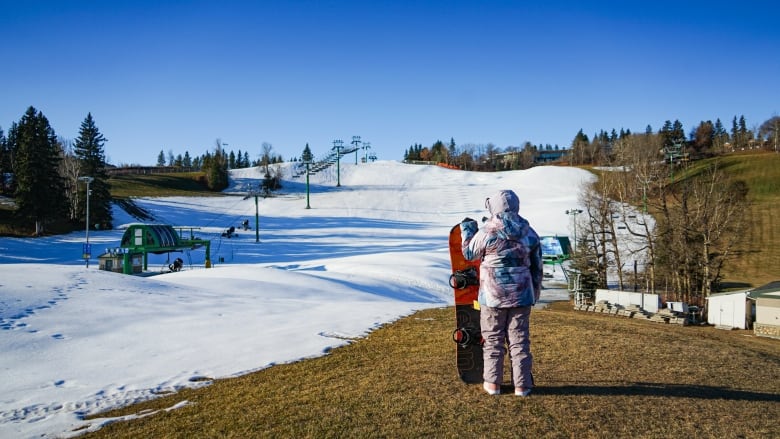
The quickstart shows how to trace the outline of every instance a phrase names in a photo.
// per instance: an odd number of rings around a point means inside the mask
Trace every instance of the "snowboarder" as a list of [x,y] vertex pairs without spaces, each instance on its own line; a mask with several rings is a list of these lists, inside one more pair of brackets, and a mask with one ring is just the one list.
[[481,260],[479,277],[480,283],[478,300],[480,305],[480,325],[484,341],[483,350],[484,367],[483,378],[483,388],[489,394],[498,396],[503,378],[503,367],[507,339],[511,361],[515,395],[527,396],[533,387],[532,358],[530,347],[529,321],[531,309],[540,296],[543,273],[543,266],[539,236],[524,218],[519,215],[519,198],[512,190],[502,190],[486,199],[485,206],[491,215],[481,230],[475,220],[466,217],[461,224],[463,256],[468,260]]
[[169,268],[171,272],[176,272],[180,271],[183,265],[183,260],[180,258],[176,258],[173,263],[169,265]]

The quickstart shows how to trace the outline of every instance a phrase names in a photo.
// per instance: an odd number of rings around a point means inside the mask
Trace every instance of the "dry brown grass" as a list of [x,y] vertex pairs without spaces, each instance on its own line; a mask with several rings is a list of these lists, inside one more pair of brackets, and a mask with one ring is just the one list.
[[116,416],[169,407],[186,400],[187,406],[132,421],[112,423],[88,437],[221,437],[236,438],[261,437],[661,437],[780,437],[780,341],[756,337],[747,331],[722,331],[709,327],[680,327],[574,311],[564,303],[532,313],[532,326],[536,389],[530,398],[518,398],[513,395],[490,397],[478,386],[462,384],[455,375],[454,346],[450,339],[454,316],[453,308],[425,310],[374,331],[370,336],[318,358],[273,367],[237,378],[218,380],[203,389],[185,391],[101,416]]

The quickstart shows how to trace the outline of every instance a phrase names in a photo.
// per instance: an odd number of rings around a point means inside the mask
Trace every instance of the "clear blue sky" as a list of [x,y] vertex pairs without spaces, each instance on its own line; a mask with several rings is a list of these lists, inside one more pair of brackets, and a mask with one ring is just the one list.
[[453,139],[458,144],[493,144],[500,148],[530,142],[568,147],[580,128],[589,136],[599,131],[623,128],[642,133],[649,124],[655,131],[667,120],[681,120],[687,133],[701,121],[720,119],[728,129],[734,116],[745,115],[749,129],[780,113],[780,5],[777,1],[602,1],[598,2],[462,1],[194,1],[130,0],[90,1],[0,1],[0,126],[4,131],[32,105],[43,112],[59,136],[74,139],[88,111],[107,140],[105,151],[110,164],[155,164],[159,152],[198,155],[213,149],[217,137],[228,144],[227,150],[249,151],[251,160],[258,158],[264,141],[286,159],[300,155],[307,142],[317,157],[327,154],[335,138],[349,143],[355,134],[369,142],[378,158],[400,160],[409,146]]

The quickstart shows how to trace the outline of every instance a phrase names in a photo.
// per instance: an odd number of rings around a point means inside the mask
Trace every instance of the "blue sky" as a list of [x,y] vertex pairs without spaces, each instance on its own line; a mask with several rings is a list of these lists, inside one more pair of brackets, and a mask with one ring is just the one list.
[[453,140],[458,144],[493,144],[500,148],[530,142],[568,147],[579,129],[591,136],[598,131],[623,128],[642,133],[648,124],[656,130],[667,120],[681,120],[687,133],[701,121],[720,119],[728,129],[734,116],[745,115],[749,129],[780,113],[780,6],[772,1],[536,2],[514,1],[260,1],[14,1],[0,0],[0,55],[0,126],[4,131],[32,105],[43,112],[59,136],[74,139],[88,111],[108,141],[104,149],[110,164],[155,164],[159,152],[198,155],[213,150],[217,137],[231,150],[248,151],[252,160],[258,158],[264,141],[286,159],[300,155],[307,142],[316,156],[325,156],[336,138],[348,143],[359,135],[380,159],[400,160],[411,145]]

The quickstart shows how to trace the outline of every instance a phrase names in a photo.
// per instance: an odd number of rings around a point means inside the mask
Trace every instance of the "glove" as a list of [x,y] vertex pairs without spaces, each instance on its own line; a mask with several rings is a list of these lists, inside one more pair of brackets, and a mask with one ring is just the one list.
[[469,234],[473,234],[477,232],[478,228],[478,223],[474,220],[468,217],[465,217],[461,222],[461,231],[464,232],[468,232]]

